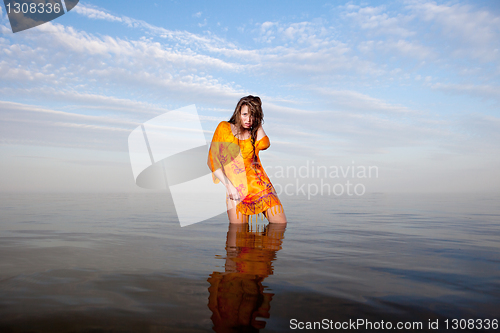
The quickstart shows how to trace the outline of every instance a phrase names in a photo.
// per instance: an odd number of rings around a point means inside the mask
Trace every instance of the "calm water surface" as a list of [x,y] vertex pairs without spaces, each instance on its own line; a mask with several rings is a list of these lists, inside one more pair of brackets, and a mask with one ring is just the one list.
[[180,228],[168,194],[1,194],[0,201],[0,332],[259,332],[291,332],[290,321],[311,322],[327,319],[337,322],[361,320],[375,322],[421,322],[426,332],[429,320],[438,322],[440,330],[445,329],[445,319],[500,319],[500,195],[394,195],[374,194],[356,198],[340,197],[282,198],[289,222],[285,229],[259,221],[247,227],[229,227],[226,216],[222,215],[205,222]]

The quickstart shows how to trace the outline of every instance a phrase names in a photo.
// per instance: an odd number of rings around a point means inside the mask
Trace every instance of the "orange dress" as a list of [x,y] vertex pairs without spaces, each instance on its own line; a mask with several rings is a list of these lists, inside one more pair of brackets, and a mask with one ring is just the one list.
[[[274,188],[270,181],[261,164],[259,156],[259,151],[267,149],[270,145],[269,137],[265,136],[255,143],[255,154],[256,158],[255,163],[253,157],[253,149],[251,138],[244,140],[240,140],[234,136],[229,122],[223,121],[218,126],[214,134],[210,150],[208,163],[212,172],[218,169],[222,169],[227,178],[231,181],[243,199],[236,207],[237,214],[252,215],[262,213],[270,209],[271,215],[284,211]],[[220,182],[213,173],[214,184]]]

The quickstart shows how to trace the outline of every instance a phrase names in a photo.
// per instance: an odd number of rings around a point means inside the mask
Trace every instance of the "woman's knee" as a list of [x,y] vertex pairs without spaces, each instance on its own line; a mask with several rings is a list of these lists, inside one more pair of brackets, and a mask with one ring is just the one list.
[[286,214],[285,216],[284,212],[274,213],[268,211],[266,211],[266,216],[270,224],[271,223],[287,223]]
[[237,212],[235,208],[232,208],[227,210],[229,221],[231,223],[240,223],[238,224],[247,223],[248,221],[248,216],[242,214]]

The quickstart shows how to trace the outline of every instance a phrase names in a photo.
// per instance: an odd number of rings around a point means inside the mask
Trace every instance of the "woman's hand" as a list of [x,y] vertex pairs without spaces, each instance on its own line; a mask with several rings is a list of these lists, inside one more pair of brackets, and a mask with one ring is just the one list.
[[240,194],[239,193],[232,183],[229,182],[226,186],[226,188],[229,199],[234,200],[240,202],[241,200]]

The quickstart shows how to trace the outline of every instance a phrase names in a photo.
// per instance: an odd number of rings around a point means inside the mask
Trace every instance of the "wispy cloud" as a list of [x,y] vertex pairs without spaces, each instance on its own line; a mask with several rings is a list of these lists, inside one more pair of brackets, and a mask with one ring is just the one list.
[[[498,79],[500,72],[500,17],[495,12],[472,4],[409,1],[380,4],[367,3],[325,7],[304,15],[242,17],[226,31],[214,29],[209,7],[202,11],[196,8],[186,13],[193,29],[160,26],[133,18],[133,14],[81,3],[71,12],[85,22],[105,21],[110,23],[99,33],[91,33],[84,25],[64,26],[55,21],[21,34],[9,34],[7,17],[2,13],[2,34],[0,38],[0,143],[7,144],[66,147],[125,152],[127,135],[131,129],[154,116],[188,104],[197,104],[205,131],[211,132],[218,122],[229,117],[237,100],[245,94],[259,94],[264,101],[265,125],[273,146],[269,153],[274,158],[322,158],[330,156],[375,156],[380,161],[409,165],[418,157],[458,155],[464,160],[488,156],[489,166],[498,154],[497,142],[498,119],[496,115],[500,91]],[[460,114],[451,112],[457,95],[465,103]]]
[[109,117],[78,114],[45,108],[31,105],[1,101],[0,106],[2,120],[1,124],[0,139],[1,144],[22,144],[85,148],[90,149],[123,151],[126,147],[122,142],[131,130],[136,127],[137,123]]
[[119,17],[115,16],[104,11],[84,4],[80,4],[74,8],[74,11],[79,14],[83,15],[91,19],[97,19],[109,21],[114,22],[123,22],[123,19]]
[[[233,46],[233,44],[229,43],[223,39],[213,35],[207,36],[203,36],[186,31],[172,30],[150,24],[142,20],[135,19],[124,15],[116,16],[106,12],[104,9],[95,6],[80,4],[75,8],[77,13],[92,19],[99,19],[114,22],[120,22],[131,28],[138,28],[148,32],[149,34],[177,42],[185,46],[192,46],[194,45],[209,49],[210,47]],[[199,12],[199,16],[194,15],[197,17],[201,17],[201,12]]]
[[363,29],[369,32],[369,34],[408,37],[416,35],[416,32],[408,28],[409,24],[413,17],[408,15],[400,14],[393,16],[386,12],[386,6],[371,7],[369,6],[364,7],[353,5],[348,5],[339,7],[345,9],[344,17],[353,20]]
[[377,98],[372,97],[355,91],[341,90],[334,90],[322,88],[316,88],[315,92],[324,97],[325,97],[329,105],[334,106],[336,109],[353,111],[359,113],[376,112],[388,114],[400,113],[404,114],[411,113],[415,113],[414,111],[402,105],[394,105]]
[[435,83],[430,85],[431,88],[442,91],[459,95],[467,94],[468,95],[481,98],[488,100],[493,100],[500,103],[500,86],[488,85],[459,84],[453,84]]

